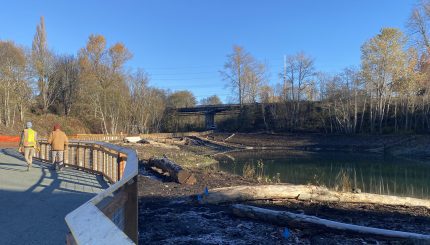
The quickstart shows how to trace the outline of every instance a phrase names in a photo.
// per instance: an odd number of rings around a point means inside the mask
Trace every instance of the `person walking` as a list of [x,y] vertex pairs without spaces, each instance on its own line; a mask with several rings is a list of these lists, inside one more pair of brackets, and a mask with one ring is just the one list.
[[20,139],[19,148],[20,153],[24,153],[24,157],[26,161],[27,165],[27,171],[30,171],[29,170],[32,165],[33,155],[34,157],[35,152],[38,147],[37,133],[36,131],[32,129],[32,125],[31,121],[26,123],[26,128],[22,131]]
[[60,125],[56,124],[55,126],[54,124],[54,129],[51,133],[48,139],[48,142],[51,146],[52,157],[53,169],[61,171],[63,167],[64,169],[64,151],[67,150],[68,144],[68,138],[64,132],[60,130]]

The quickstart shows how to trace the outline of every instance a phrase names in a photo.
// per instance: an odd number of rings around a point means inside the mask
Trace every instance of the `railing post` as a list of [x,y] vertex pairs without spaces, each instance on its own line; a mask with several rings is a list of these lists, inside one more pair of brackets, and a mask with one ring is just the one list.
[[107,174],[111,180],[112,179],[114,181],[112,177],[112,156],[110,153],[108,156],[107,172]]
[[66,164],[69,165],[69,146],[67,146],[66,145],[65,150],[63,153],[63,161],[65,162],[63,162],[66,166]]
[[98,154],[97,150],[93,147],[91,147],[93,160],[92,163],[92,170],[95,171],[97,170],[97,161],[98,157],[97,153]]
[[121,153],[119,153],[118,156],[117,160],[118,162],[117,179],[117,181],[120,180],[123,174],[125,166],[125,163],[127,158],[125,154]]
[[113,155],[112,165],[113,163],[112,168],[112,180],[116,182],[118,179],[118,155],[114,156]]
[[76,166],[79,167],[80,167],[80,164],[81,166],[79,159],[80,161],[79,157],[80,159],[79,155],[80,157],[80,147],[79,142],[76,147],[76,155],[75,153],[76,159]]
[[85,144],[83,147],[83,155],[82,157],[83,167],[87,169],[90,167],[88,166],[86,158],[87,158],[87,147]]

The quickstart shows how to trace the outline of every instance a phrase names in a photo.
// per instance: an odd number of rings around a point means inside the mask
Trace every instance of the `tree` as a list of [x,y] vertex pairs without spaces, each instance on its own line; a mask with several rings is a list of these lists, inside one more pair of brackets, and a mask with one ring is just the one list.
[[23,111],[31,96],[31,92],[26,81],[26,58],[23,50],[11,42],[0,41],[0,99],[1,97],[0,106],[0,121],[6,126],[13,125],[14,119],[14,115],[17,108],[20,112],[20,120],[24,119]]
[[289,91],[291,92],[291,99],[297,101],[303,100],[302,93],[306,88],[313,80],[315,73],[314,60],[303,52],[301,52],[287,57],[286,58],[285,68],[282,75],[284,79],[284,87],[287,88],[289,87]]
[[161,127],[161,122],[166,106],[166,93],[162,90],[152,88],[148,86],[149,79],[147,74],[143,70],[139,70],[129,76],[129,83],[131,98],[131,116],[132,126],[130,127],[132,132],[141,133],[158,132]]
[[171,108],[175,108],[194,107],[196,104],[196,100],[194,96],[190,91],[185,90],[183,91],[178,91],[171,94],[167,97],[167,106]]
[[304,95],[307,89],[308,91],[308,95],[313,95],[314,88],[309,87],[313,84],[315,73],[314,60],[303,52],[301,52],[294,55],[286,56],[284,63],[284,69],[281,75],[283,79],[284,94],[285,96],[284,101],[292,100],[294,102],[292,104],[291,115],[288,119],[291,127],[296,127],[300,121],[301,111],[301,101],[306,99]]
[[277,98],[276,98],[274,90],[271,86],[267,85],[265,85],[261,87],[259,94],[259,101],[262,103],[274,103],[278,102]]
[[217,105],[222,104],[222,102],[218,96],[216,95],[212,95],[212,96],[202,99],[200,102],[201,105]]
[[400,30],[393,28],[383,28],[379,34],[368,41],[362,46],[362,71],[366,84],[368,90],[370,94],[370,111],[371,131],[373,131],[376,120],[378,120],[379,132],[382,133],[382,125],[386,114],[389,109],[389,102],[391,101],[393,93],[393,85],[404,76],[404,72],[407,66],[407,56],[404,47],[406,43],[406,39]]
[[430,52],[429,26],[430,22],[430,1],[426,0],[422,0],[418,6],[414,8],[408,21],[407,25],[413,36],[415,36],[417,41],[417,46],[424,50],[425,53],[429,54]]
[[54,71],[51,75],[50,79],[56,86],[54,89],[56,94],[58,94],[57,101],[58,106],[61,107],[61,111],[57,111],[57,113],[64,113],[66,116],[70,114],[74,105],[78,99],[79,79],[79,64],[76,58],[73,56],[62,55],[62,56],[55,57]]
[[129,93],[123,93],[128,90],[125,74],[123,70],[123,66],[126,61],[130,59],[132,55],[122,43],[116,43],[108,49],[106,47],[106,39],[101,35],[90,35],[89,39],[85,48],[81,49],[79,55],[79,64],[81,72],[79,78],[84,85],[80,87],[80,100],[87,104],[82,105],[89,110],[93,110],[95,118],[101,118],[102,132],[115,134],[121,126],[124,130],[128,115]]
[[266,74],[266,67],[265,65],[254,60],[253,62],[246,67],[244,73],[243,77],[244,85],[244,99],[245,103],[256,103],[258,99],[258,96],[260,92],[262,87],[266,82],[267,81]]
[[224,66],[224,70],[220,72],[224,80],[228,82],[227,84],[237,96],[238,101],[241,106],[245,103],[251,103],[256,102],[257,97],[259,89],[265,80],[265,66],[257,61],[247,52],[241,47],[234,45],[233,48],[233,53],[227,56],[227,60]]
[[53,72],[53,55],[48,49],[47,43],[45,26],[44,17],[42,16],[39,24],[36,28],[36,33],[33,40],[31,56],[33,68],[37,81],[41,106],[43,111],[47,112],[48,108],[53,104],[56,99],[58,95],[54,89],[57,85],[49,79]]

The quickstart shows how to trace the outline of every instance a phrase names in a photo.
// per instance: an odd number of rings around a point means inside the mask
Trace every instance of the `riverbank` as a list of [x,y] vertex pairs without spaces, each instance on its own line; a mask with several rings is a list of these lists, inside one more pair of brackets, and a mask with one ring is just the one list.
[[[385,144],[387,148],[398,144],[399,138],[393,137],[362,137],[358,139],[353,137],[339,138],[335,136],[325,137],[314,135],[249,135],[213,134],[202,140],[223,142],[219,148],[196,141],[187,144],[163,145],[135,145],[141,159],[139,185],[139,220],[140,242],[147,244],[221,244],[325,244],[330,243],[355,244],[359,243],[400,244],[407,244],[411,242],[327,230],[279,226],[235,217],[231,214],[229,205],[200,205],[197,201],[197,196],[203,193],[207,187],[209,191],[214,188],[241,185],[260,185],[255,179],[247,179],[239,176],[221,172],[211,164],[215,161],[210,155],[233,149],[234,145],[246,147],[283,147],[287,148],[302,147],[321,149],[333,149],[375,151]],[[250,202],[250,204],[279,210],[284,210],[316,216],[336,221],[374,227],[426,234],[430,234],[430,212],[427,208],[381,205],[315,202],[291,200]],[[190,186],[170,182],[168,178],[159,175],[156,180],[147,176],[155,176],[144,167],[145,160],[153,156],[165,156],[190,170],[196,176],[197,184]],[[284,233],[288,227],[288,236]]]
[[[328,151],[333,150],[340,151],[363,152],[372,152],[384,154],[401,155],[411,155],[412,151],[417,156],[430,156],[430,147],[420,147],[423,146],[430,146],[430,138],[426,135],[344,135],[308,133],[309,134],[296,134],[290,133],[278,134],[256,133],[251,134],[237,133],[232,134],[228,133],[216,133],[206,136],[208,140],[238,147],[258,149],[283,149],[298,150],[321,151]],[[416,147],[416,151],[411,149]]]

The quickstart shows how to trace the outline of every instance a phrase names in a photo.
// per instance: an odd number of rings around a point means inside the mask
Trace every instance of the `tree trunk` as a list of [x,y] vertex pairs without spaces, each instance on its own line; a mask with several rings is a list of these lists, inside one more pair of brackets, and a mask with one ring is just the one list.
[[170,177],[180,184],[187,184],[192,185],[196,183],[197,181],[193,174],[184,169],[180,166],[166,158],[151,158],[148,162],[149,166],[158,168],[164,171],[169,173]]
[[430,235],[427,235],[414,233],[399,231],[376,228],[343,223],[329,220],[303,214],[298,214],[285,211],[277,211],[246,205],[236,204],[232,206],[232,213],[240,217],[244,217],[267,222],[279,225],[287,225],[295,227],[314,227],[338,230],[351,232],[368,235],[372,235],[393,238],[397,238],[415,240],[430,242]]
[[399,132],[398,131],[397,115],[397,99],[395,99],[394,112],[394,117],[395,123],[394,127],[395,129],[395,133]]
[[364,100],[362,113],[361,118],[360,124],[360,128],[359,132],[362,133],[363,129],[364,115],[365,117],[366,107],[367,98],[368,97],[364,96]]
[[354,134],[357,133],[357,124],[358,118],[357,120],[358,112],[357,95],[357,88],[354,88],[354,117],[353,132]]
[[260,186],[239,186],[213,189],[204,197],[203,202],[206,203],[215,204],[233,202],[237,202],[255,200],[286,199],[308,200],[334,202],[357,203],[368,203],[390,205],[417,206],[423,206],[430,210],[430,200],[412,198],[408,197],[402,197],[364,193],[342,193],[328,190],[327,188],[307,185],[264,185]]

